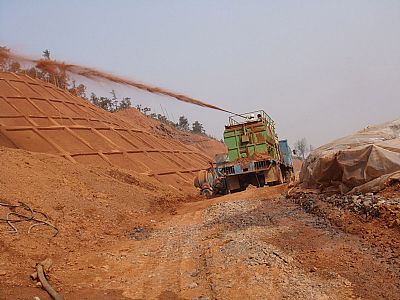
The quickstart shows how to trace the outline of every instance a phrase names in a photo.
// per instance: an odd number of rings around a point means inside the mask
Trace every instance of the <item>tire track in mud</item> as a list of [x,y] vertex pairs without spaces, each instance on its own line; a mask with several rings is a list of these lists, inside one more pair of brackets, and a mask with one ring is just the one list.
[[[303,270],[286,251],[267,241],[260,240],[264,234],[272,235],[289,229],[285,226],[278,228],[271,220],[271,215],[267,212],[269,207],[262,207],[262,201],[238,200],[219,204],[215,204],[204,210],[196,208],[196,211],[175,216],[161,227],[152,237],[162,245],[164,252],[164,256],[173,256],[173,261],[165,261],[159,257],[152,257],[161,264],[156,269],[168,277],[175,277],[174,284],[163,290],[161,294],[175,295],[184,299],[232,299],[277,297],[300,298],[306,299],[309,294],[315,299],[333,294],[338,295],[337,299],[351,296],[352,292],[344,283],[344,279],[339,276],[327,279],[318,279],[318,284],[314,284],[315,275]],[[144,295],[151,298],[155,291],[161,287],[159,280],[145,280],[142,286]],[[294,213],[280,210],[272,213],[277,218],[285,217]],[[296,206],[296,212],[300,211]]]
[[[112,287],[115,289],[123,289],[125,296],[134,298],[153,299],[163,298],[168,299],[214,299],[210,288],[212,284],[207,276],[208,272],[206,259],[208,250],[205,242],[207,233],[202,230],[202,211],[195,211],[197,212],[173,216],[172,219],[166,222],[161,222],[152,233],[148,240],[141,241],[136,243],[135,248],[131,248],[127,242],[124,246],[124,249],[128,248],[135,258],[133,259],[136,270],[135,274],[140,274],[135,283],[130,282],[128,287],[124,285],[117,285]],[[125,262],[125,268],[129,268],[130,262]],[[123,277],[127,274],[119,274]]]
[[399,270],[390,260],[376,259],[376,249],[372,251],[366,244],[372,244],[361,235],[346,232],[324,219],[302,210],[300,206],[278,195],[271,200],[268,196],[269,187],[252,192],[248,191],[205,201],[185,204],[175,215],[166,217],[154,222],[154,229],[146,239],[137,241],[121,241],[112,251],[111,255],[102,257],[101,264],[110,266],[108,276],[96,282],[91,278],[86,284],[97,289],[102,289],[101,282],[112,279],[112,283],[106,286],[110,289],[121,291],[125,297],[133,299],[263,299],[348,299],[357,298],[364,299],[395,298],[400,293]]

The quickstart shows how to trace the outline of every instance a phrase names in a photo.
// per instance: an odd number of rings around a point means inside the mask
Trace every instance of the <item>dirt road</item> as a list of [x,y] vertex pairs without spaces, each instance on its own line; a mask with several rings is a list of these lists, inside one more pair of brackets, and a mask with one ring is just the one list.
[[[104,244],[101,250],[83,255],[53,270],[53,276],[58,279],[57,286],[67,299],[166,299],[390,299],[397,299],[400,293],[399,229],[389,229],[377,224],[361,224],[363,220],[353,215],[329,213],[331,221],[304,211],[299,205],[281,195],[283,187],[273,188],[255,189],[214,199],[184,204],[174,215],[155,217],[132,229],[126,237],[115,244]],[[332,216],[336,216],[336,226]]]

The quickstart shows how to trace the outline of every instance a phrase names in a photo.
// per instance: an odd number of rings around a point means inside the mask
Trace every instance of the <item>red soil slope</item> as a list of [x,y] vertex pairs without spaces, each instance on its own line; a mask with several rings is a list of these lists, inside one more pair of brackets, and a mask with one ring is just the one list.
[[129,122],[124,121],[115,114],[109,113],[98,108],[82,98],[76,97],[64,90],[58,88],[51,84],[19,74],[0,72],[0,146],[60,155],[70,161],[99,166],[113,166],[134,171],[151,176],[162,182],[179,188],[192,185],[192,179],[197,171],[207,167],[209,158],[200,152],[173,139],[166,139],[146,131],[142,128],[136,128]]
[[[57,236],[53,237],[55,231],[47,226],[36,226],[28,233],[29,228],[33,223],[29,221],[14,223],[17,233],[5,222],[0,222],[0,299],[33,299],[33,296],[38,296],[42,299],[50,299],[45,292],[34,287],[34,283],[29,277],[36,263],[46,258],[52,258],[55,268],[70,269],[72,264],[76,265],[79,258],[89,254],[104,253],[104,249],[121,241],[129,239],[129,233],[144,222],[157,219],[160,214],[167,215],[174,212],[178,202],[186,199],[185,194],[150,177],[110,166],[98,167],[74,163],[55,155],[30,152],[23,150],[0,147],[0,203],[17,205],[20,200],[31,208],[46,214],[50,221],[59,231]],[[12,210],[0,204],[0,218],[5,218]],[[54,276],[50,278],[54,287],[59,288],[59,281]],[[19,209],[15,211],[29,216],[29,212]],[[78,295],[68,299],[84,299]],[[11,292],[11,296],[7,296],[6,291]],[[40,214],[37,218],[44,218]],[[76,272],[70,272],[75,276]],[[98,299],[94,295],[92,299]]]
[[173,140],[178,140],[187,146],[196,149],[213,160],[216,154],[227,152],[226,146],[222,143],[214,139],[201,135],[183,131],[147,116],[135,109],[131,108],[120,111],[116,113],[118,116],[135,127],[142,130],[146,130],[158,136]]

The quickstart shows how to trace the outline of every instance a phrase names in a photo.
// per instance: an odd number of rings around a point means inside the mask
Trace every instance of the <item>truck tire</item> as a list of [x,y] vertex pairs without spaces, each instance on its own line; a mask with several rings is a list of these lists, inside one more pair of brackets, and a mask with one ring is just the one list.
[[263,175],[256,175],[257,177],[258,184],[258,188],[264,187],[265,185],[265,176]]
[[205,196],[207,198],[211,198],[213,196],[213,192],[209,189],[204,189],[201,191],[201,195]]

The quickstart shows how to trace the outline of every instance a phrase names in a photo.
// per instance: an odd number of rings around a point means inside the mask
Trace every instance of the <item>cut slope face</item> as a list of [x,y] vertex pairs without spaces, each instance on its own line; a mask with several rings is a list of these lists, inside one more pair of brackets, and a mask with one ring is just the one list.
[[[7,270],[7,275],[1,276],[0,291],[0,299],[32,299],[36,295],[43,299],[51,299],[39,290],[31,292],[25,296],[19,288],[33,286],[32,282],[27,275],[33,272],[36,262],[48,257],[52,258],[56,266],[71,267],[69,260],[88,255],[97,260],[95,253],[106,253],[106,248],[128,239],[128,233],[147,220],[173,212],[180,201],[185,199],[184,193],[163,184],[153,178],[113,167],[96,167],[72,163],[56,155],[29,152],[23,150],[0,147],[0,202],[17,206],[20,200],[30,207],[46,214],[50,221],[59,231],[57,237],[51,238],[56,231],[46,226],[37,226],[28,234],[29,227],[34,223],[27,221],[13,223],[18,233],[10,233],[13,229],[5,222],[0,222],[0,270]],[[12,210],[3,205],[0,208],[0,217],[5,219]],[[7,285],[15,296],[4,295]],[[81,275],[73,271],[76,281]],[[28,212],[20,209],[17,211],[25,215]],[[72,297],[68,299],[81,299],[86,297]],[[94,296],[89,299],[99,299]]]
[[158,136],[170,139],[175,139],[181,142],[187,146],[198,151],[207,156],[212,160],[214,160],[216,154],[225,153],[227,152],[226,146],[221,142],[203,135],[196,134],[180,130],[174,127],[145,115],[134,108],[130,108],[115,112],[119,117],[125,121],[140,129],[144,129]]
[[51,84],[19,74],[0,72],[0,146],[61,155],[70,161],[93,165],[104,166],[109,165],[132,170],[154,177],[160,181],[178,187],[191,185],[194,172],[207,167],[208,163],[208,157],[176,141],[156,137],[148,132],[134,127],[117,116],[98,108],[82,98],[76,97],[64,90],[58,88]]

